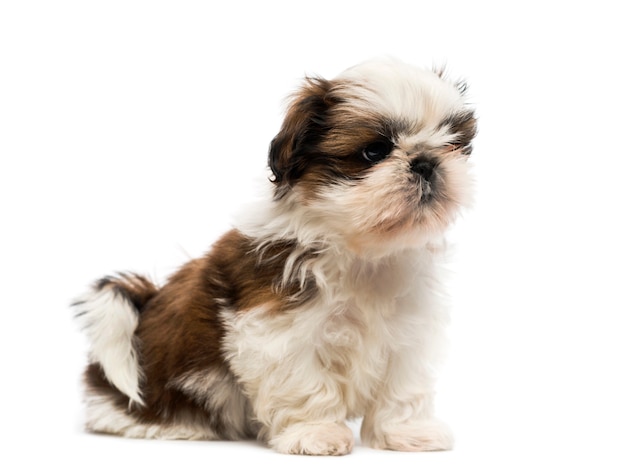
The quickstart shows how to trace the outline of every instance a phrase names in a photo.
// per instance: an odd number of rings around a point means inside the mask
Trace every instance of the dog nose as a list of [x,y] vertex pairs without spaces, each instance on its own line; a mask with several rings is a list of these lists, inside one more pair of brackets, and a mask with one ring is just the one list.
[[433,160],[421,158],[416,158],[411,161],[410,167],[412,172],[420,175],[426,180],[430,180],[434,171],[436,164]]

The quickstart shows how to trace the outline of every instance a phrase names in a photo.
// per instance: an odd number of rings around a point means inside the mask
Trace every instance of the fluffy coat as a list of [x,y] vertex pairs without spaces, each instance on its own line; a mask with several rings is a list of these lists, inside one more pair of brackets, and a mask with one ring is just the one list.
[[279,452],[323,455],[349,453],[354,439],[344,421],[363,416],[361,439],[375,448],[402,450],[449,450],[453,440],[447,427],[433,417],[434,381],[447,316],[438,268],[445,249],[443,233],[470,198],[469,156],[477,122],[464,100],[464,85],[449,82],[439,73],[414,68],[396,61],[371,61],[348,70],[332,81],[310,77],[293,97],[281,129],[270,147],[269,166],[273,174],[271,196],[255,209],[255,213],[217,241],[205,256],[188,262],[160,288],[139,275],[125,274],[102,279],[74,303],[79,320],[91,343],[90,361],[85,374],[88,430],[137,437],[189,439],[237,439],[258,437]]

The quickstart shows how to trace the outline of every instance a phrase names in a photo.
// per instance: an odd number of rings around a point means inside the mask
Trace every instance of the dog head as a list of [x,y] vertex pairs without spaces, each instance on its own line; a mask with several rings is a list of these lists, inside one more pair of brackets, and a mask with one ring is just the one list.
[[441,234],[468,201],[470,184],[468,159],[476,129],[476,118],[464,99],[465,85],[447,81],[441,73],[415,68],[394,60],[367,62],[347,70],[335,79],[309,78],[291,99],[281,130],[271,143],[268,163],[273,174],[274,200],[287,202],[311,224],[357,253],[379,253],[383,250],[423,245]]

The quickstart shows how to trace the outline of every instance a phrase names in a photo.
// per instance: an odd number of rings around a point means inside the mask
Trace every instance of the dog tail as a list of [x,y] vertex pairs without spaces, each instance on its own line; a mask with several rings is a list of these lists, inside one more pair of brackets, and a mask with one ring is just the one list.
[[108,381],[133,402],[143,405],[139,386],[142,379],[142,373],[139,363],[135,340],[135,331],[138,327],[141,311],[151,298],[158,292],[158,288],[146,278],[135,274],[120,274],[115,277],[105,277],[96,282],[87,293],[73,302],[76,318],[80,326],[87,336],[90,346],[90,361],[100,365]]

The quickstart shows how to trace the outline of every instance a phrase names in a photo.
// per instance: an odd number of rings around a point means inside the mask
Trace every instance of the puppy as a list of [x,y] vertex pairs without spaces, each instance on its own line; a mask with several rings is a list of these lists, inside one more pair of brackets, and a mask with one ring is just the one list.
[[74,305],[77,317],[91,344],[90,361],[85,373],[87,430],[133,437],[180,439],[227,439],[258,438],[279,452],[318,455],[341,455],[351,452],[354,437],[345,420],[362,417],[361,440],[375,448],[409,451],[444,450],[451,448],[452,438],[446,426],[433,417],[434,373],[446,318],[438,275],[438,263],[444,249],[443,234],[469,199],[468,159],[477,124],[473,113],[464,101],[464,85],[447,81],[441,73],[418,69],[394,60],[376,60],[349,69],[333,80],[307,78],[290,103],[281,129],[270,145],[271,197],[247,219],[216,242],[206,256],[188,262],[160,288],[140,275],[126,274],[100,279]]

